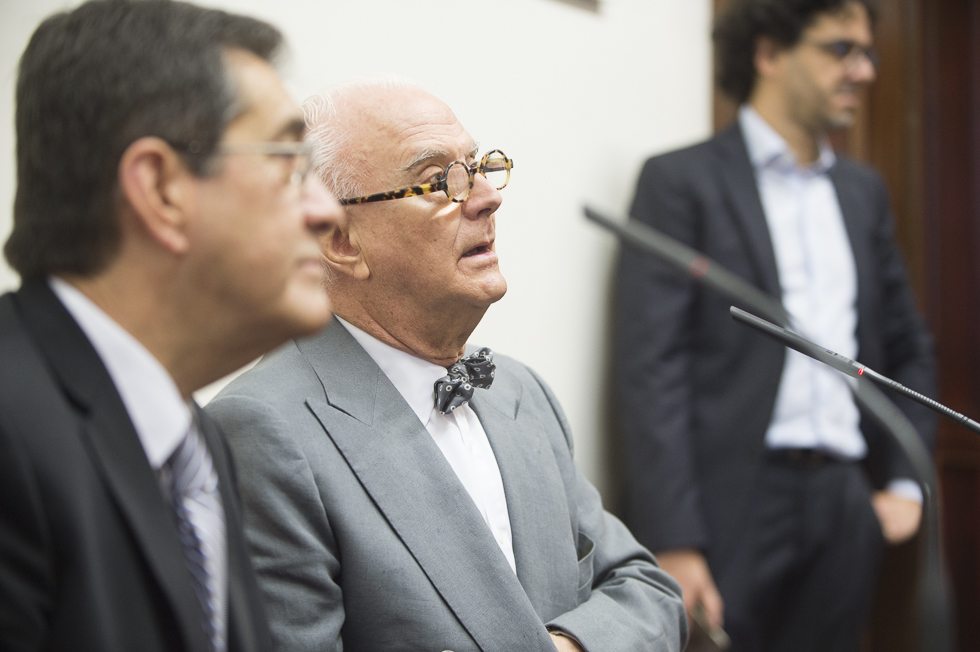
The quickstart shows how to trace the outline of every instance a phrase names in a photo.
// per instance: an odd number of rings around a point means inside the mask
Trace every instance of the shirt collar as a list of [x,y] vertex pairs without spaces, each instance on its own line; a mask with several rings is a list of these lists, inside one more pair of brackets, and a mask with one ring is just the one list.
[[739,110],[738,119],[753,166],[758,170],[772,168],[810,172],[814,174],[824,174],[836,163],[836,156],[827,138],[821,138],[819,145],[819,158],[814,162],[806,166],[799,166],[793,153],[785,139],[777,133],[752,106],[745,104]]
[[447,369],[395,348],[379,340],[335,315],[335,319],[343,325],[381,369],[416,414],[423,425],[427,425],[435,405],[435,382],[447,375]]
[[49,286],[72,316],[93,346],[107,370],[121,398],[152,468],[157,471],[170,456],[189,431],[192,419],[190,407],[184,400],[171,376],[155,357],[135,338],[110,317],[78,289],[59,278],[48,277]]

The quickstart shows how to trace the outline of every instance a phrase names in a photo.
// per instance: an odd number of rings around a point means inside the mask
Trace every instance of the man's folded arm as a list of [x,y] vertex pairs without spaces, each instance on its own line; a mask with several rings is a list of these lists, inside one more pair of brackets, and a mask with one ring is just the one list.
[[657,566],[649,552],[637,544],[624,525],[605,511],[601,516],[603,533],[597,536],[595,556],[593,560],[593,585],[589,597],[576,608],[552,620],[548,625],[571,633],[587,652],[650,651],[665,652],[682,650],[687,640],[687,620],[678,584]]
[[591,549],[579,549],[583,558],[591,555],[592,577],[590,595],[576,608],[546,623],[549,627],[567,632],[580,642],[586,652],[604,652],[681,651],[687,640],[687,620],[678,584],[658,566],[650,552],[638,543],[626,527],[617,519],[603,509],[599,493],[578,469],[573,460],[573,445],[569,426],[550,388],[535,375],[536,379],[547,396],[564,433],[567,456],[558,456],[563,476],[571,485],[567,492],[574,504],[569,507],[577,512],[579,540],[592,541]]

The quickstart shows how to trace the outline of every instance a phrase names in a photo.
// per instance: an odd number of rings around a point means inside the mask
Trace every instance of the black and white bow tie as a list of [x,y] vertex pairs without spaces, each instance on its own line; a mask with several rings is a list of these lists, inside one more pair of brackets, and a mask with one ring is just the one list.
[[483,348],[473,354],[465,357],[448,367],[448,375],[441,378],[434,384],[435,394],[435,408],[444,415],[467,403],[472,398],[475,388],[489,388],[493,382],[495,366],[492,361],[493,355],[489,348]]

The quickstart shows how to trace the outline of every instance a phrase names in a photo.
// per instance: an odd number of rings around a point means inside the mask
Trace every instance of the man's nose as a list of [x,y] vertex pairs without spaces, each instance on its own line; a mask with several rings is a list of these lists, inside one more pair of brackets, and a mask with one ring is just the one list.
[[316,232],[341,223],[346,218],[346,212],[341,204],[327,189],[315,174],[309,174],[303,182],[302,191],[301,206],[307,227]]
[[852,67],[851,74],[852,79],[856,82],[865,83],[869,83],[875,80],[877,72],[875,65],[871,58],[867,55],[862,54]]
[[462,203],[463,216],[472,219],[477,219],[491,215],[496,212],[502,202],[502,194],[487,179],[482,173],[475,173],[473,182],[473,186],[466,201]]

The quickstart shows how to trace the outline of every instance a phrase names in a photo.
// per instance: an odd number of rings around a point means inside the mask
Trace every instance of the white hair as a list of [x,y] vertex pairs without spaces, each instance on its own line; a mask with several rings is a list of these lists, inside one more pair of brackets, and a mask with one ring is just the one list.
[[[347,81],[323,89],[303,102],[302,109],[307,127],[306,139],[312,147],[311,160],[314,172],[336,198],[349,198],[364,195],[363,180],[371,177],[375,170],[363,152],[356,152],[352,146],[354,138],[353,120],[357,117],[356,113],[342,111],[352,95],[372,91],[379,92],[419,88],[415,82],[396,75],[390,74]],[[324,287],[328,292],[338,279],[336,272],[324,261]]]
[[338,198],[348,198],[363,195],[363,179],[370,178],[374,170],[364,153],[358,153],[353,149],[354,129],[353,121],[358,113],[343,111],[351,96],[369,91],[388,91],[420,88],[414,81],[392,74],[388,74],[343,82],[323,89],[303,102],[302,107],[307,127],[307,139],[312,148],[311,160],[314,171],[330,191]]

